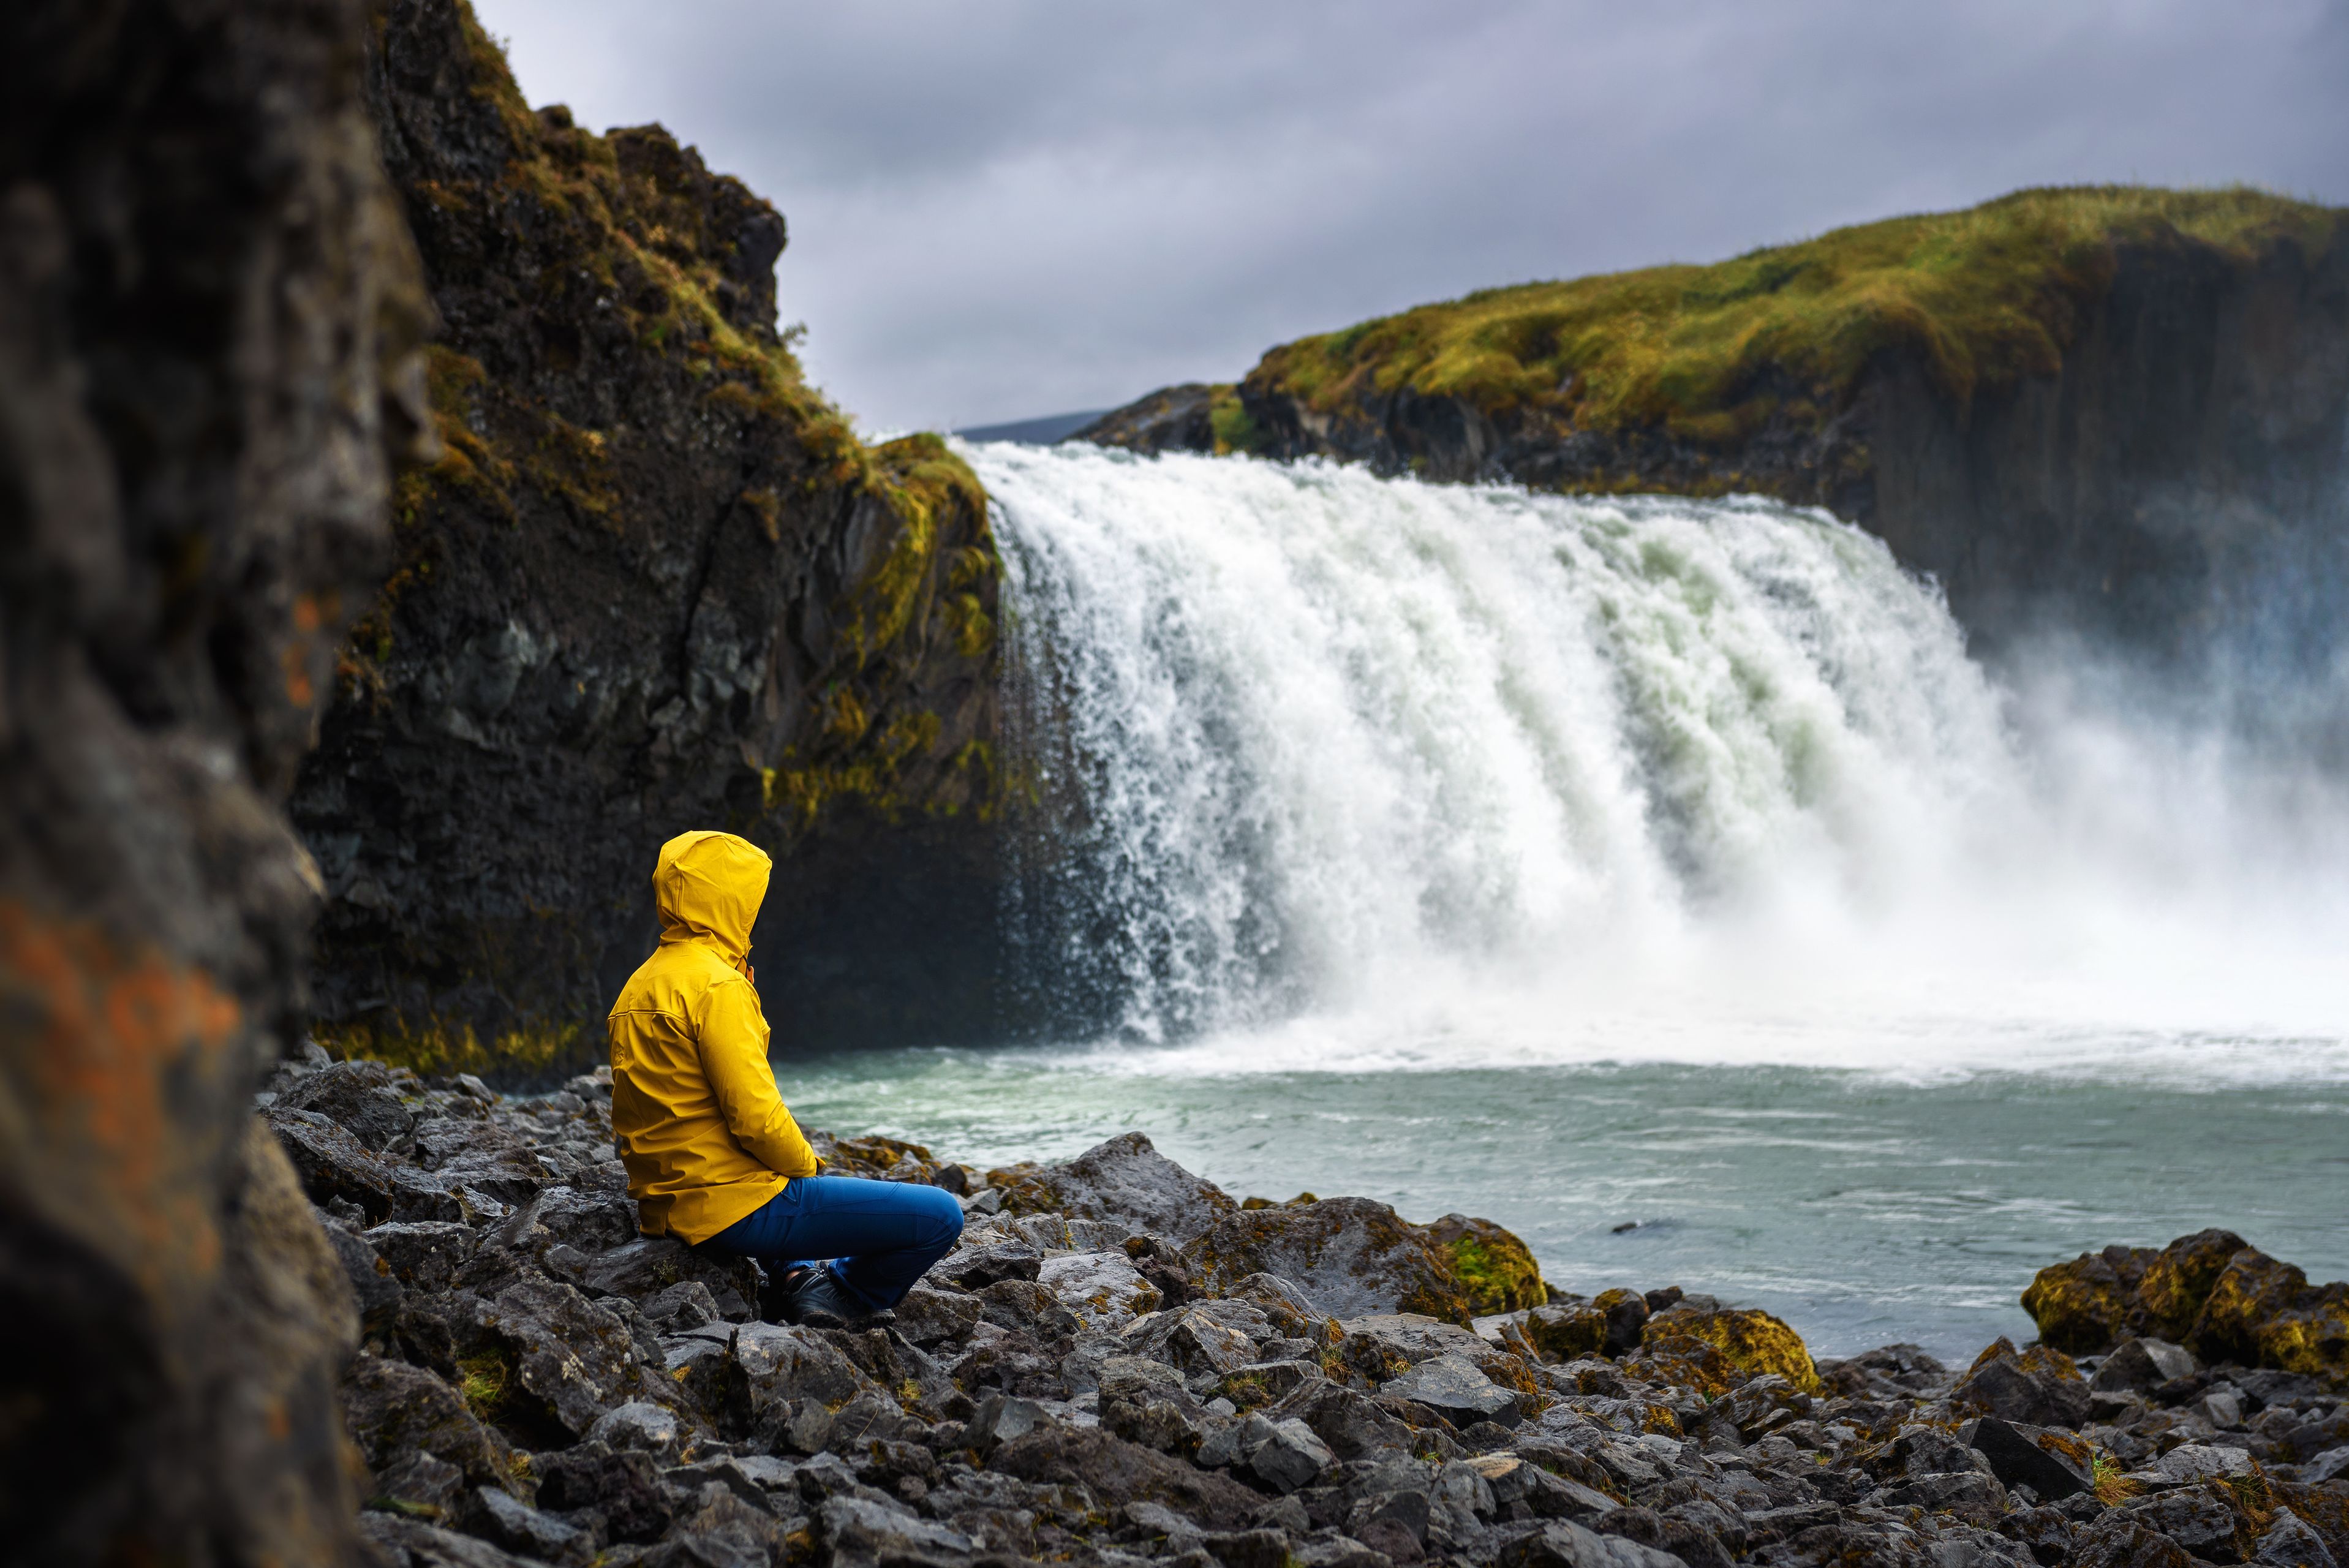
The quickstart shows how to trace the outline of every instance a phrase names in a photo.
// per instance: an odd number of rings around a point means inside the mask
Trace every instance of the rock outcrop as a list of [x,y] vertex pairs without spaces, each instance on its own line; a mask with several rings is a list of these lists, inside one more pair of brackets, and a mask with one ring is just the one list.
[[[1892,221],[1719,263],[1495,291],[1274,348],[1239,385],[1226,444],[1279,458],[1319,454],[1436,480],[1504,480],[1563,491],[1756,492],[1830,509],[1883,537],[1904,564],[1940,580],[1958,617],[1986,650],[2048,627],[2165,654],[2201,653],[2220,639],[2237,654],[2304,676],[2329,659],[2349,562],[2349,213],[2250,193],[2117,191],[2022,192],[1967,213]],[[1215,449],[1191,421],[1169,421],[1205,388],[1169,388],[1098,420],[1089,438],[1143,449]],[[1873,283],[1910,268],[1937,274],[1913,288]]]
[[318,879],[281,805],[333,683],[336,645],[382,578],[393,461],[430,457],[418,348],[430,324],[414,253],[377,159],[361,93],[362,10],[353,0],[82,5],[32,0],[0,10],[0,1317],[10,1344],[0,1375],[0,1555],[23,1563],[342,1563],[355,1546],[336,1384],[360,1326],[349,1286],[277,1143],[253,1126],[254,1086],[299,1035]]
[[[1605,1291],[1464,1322],[1325,1304],[1404,1277],[1453,1294],[1435,1233],[1351,1199],[1244,1208],[1130,1132],[1068,1162],[974,1174],[916,1144],[810,1134],[836,1171],[957,1191],[967,1212],[963,1238],[883,1325],[850,1332],[756,1322],[746,1268],[638,1238],[610,1141],[608,1073],[530,1100],[320,1055],[284,1068],[264,1095],[369,1315],[345,1394],[370,1478],[364,1534],[395,1564],[926,1564],[945,1568],[1036,1560],[1086,1564],[1561,1564],[1647,1568],[1819,1564],[2325,1563],[2349,1547],[2349,1391],[2296,1373],[2217,1364],[2147,1387],[2128,1356],[2078,1362],[2050,1347],[1997,1342],[1961,1375],[1907,1345],[1816,1363],[1787,1325],[1679,1288]],[[1365,1244],[1336,1258],[1331,1217],[1363,1221]],[[402,1194],[382,1218],[344,1193],[378,1189]],[[332,1172],[318,1159],[320,1120],[343,1134]],[[1465,1223],[1494,1250],[1523,1244],[1486,1221]],[[1299,1275],[1237,1268],[1293,1261]],[[1249,1261],[1216,1242],[1245,1235]]]
[[[2233,1233],[2213,1229],[2179,1238],[2161,1249],[2112,1246],[2040,1271],[2023,1299],[2048,1345],[2062,1350],[2091,1353],[2146,1343],[2174,1354],[2180,1346],[2197,1357],[2349,1381],[2349,1281],[2312,1285],[2302,1271],[2251,1247]],[[2130,1358],[2152,1366],[2161,1351],[2134,1351]]]
[[999,1026],[990,818],[1003,792],[995,758],[998,562],[977,481],[933,437],[868,448],[803,378],[777,325],[773,265],[786,241],[782,217],[656,125],[591,135],[558,107],[533,113],[462,0],[387,0],[368,49],[369,106],[444,325],[430,352],[430,407],[446,454],[396,497],[397,558],[345,651],[318,748],[304,767],[293,808],[328,887],[316,972],[320,1034],[342,1045],[441,1067],[530,1070],[600,1050],[600,1014],[656,934],[648,877],[657,844],[687,827],[729,827],[777,853],[780,866],[755,937],[780,1048],[826,1039],[930,1038]]

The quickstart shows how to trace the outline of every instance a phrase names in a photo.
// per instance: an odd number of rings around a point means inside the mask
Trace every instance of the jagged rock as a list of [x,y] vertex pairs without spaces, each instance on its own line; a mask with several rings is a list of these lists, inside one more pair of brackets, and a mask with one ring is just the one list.
[[2336,1382],[2349,1381],[2349,1281],[2312,1287],[2303,1271],[2246,1247],[2230,1256],[2211,1281],[2185,1338],[2188,1346],[2206,1362],[2225,1360],[2280,1368]]
[[1638,1348],[1651,1309],[1641,1294],[1619,1288],[1605,1291],[1590,1301],[1572,1300],[1533,1306],[1526,1315],[1522,1332],[1540,1355],[1562,1362],[1587,1357],[1621,1357]]
[[396,1320],[406,1292],[389,1264],[373,1247],[330,1215],[320,1215],[318,1222],[347,1280],[365,1333],[381,1333]]
[[429,1455],[457,1468],[468,1483],[512,1490],[517,1484],[512,1453],[502,1436],[479,1420],[458,1391],[429,1370],[364,1353],[354,1360],[344,1383],[344,1410],[348,1430],[370,1470],[382,1477],[419,1454]]
[[981,1315],[981,1304],[976,1296],[961,1291],[942,1291],[925,1285],[916,1285],[896,1305],[897,1331],[915,1345],[926,1347],[966,1336]]
[[2260,1542],[2252,1561],[2271,1568],[2337,1568],[2336,1560],[2320,1535],[2304,1522],[2288,1511],[2282,1511]]
[[349,1132],[319,1112],[301,1109],[273,1109],[267,1117],[312,1202],[325,1208],[336,1201],[357,1205],[373,1223],[392,1215],[395,1185],[382,1161]]
[[899,1507],[844,1496],[828,1499],[816,1512],[822,1538],[836,1568],[877,1568],[884,1563],[915,1568],[967,1562],[976,1548],[969,1538],[950,1528],[927,1522]]
[[[1160,1358],[1193,1376],[1226,1376],[1255,1360],[1256,1341],[1242,1329],[1221,1320],[1206,1305],[1156,1314],[1135,1321],[1121,1337],[1132,1353]],[[1230,1304],[1216,1302],[1212,1306],[1224,1307]]]
[[1258,1272],[1292,1282],[1321,1314],[1340,1318],[1408,1311],[1465,1326],[1473,1314],[1459,1282],[1422,1229],[1407,1224],[1387,1206],[1364,1199],[1340,1198],[1225,1215],[1185,1248],[1185,1259],[1210,1289],[1220,1287]]
[[1505,1568],[1689,1568],[1677,1558],[1662,1551],[1618,1536],[1603,1536],[1571,1522],[1550,1521],[1510,1543],[1496,1560]]
[[470,1534],[522,1555],[554,1563],[584,1563],[594,1555],[593,1539],[575,1526],[530,1507],[500,1488],[477,1488],[466,1494],[453,1515],[456,1526]]
[[749,1319],[757,1290],[756,1275],[749,1260],[734,1259],[721,1262],[696,1252],[669,1238],[637,1237],[595,1257],[578,1276],[577,1284],[594,1295],[619,1295],[644,1302],[682,1283],[698,1283],[707,1289],[720,1315],[733,1322]]
[[613,1542],[648,1542],[658,1539],[668,1528],[676,1511],[654,1457],[639,1451],[614,1451],[599,1442],[587,1441],[558,1452],[538,1456],[533,1468],[539,1479],[537,1503],[541,1508],[569,1512],[591,1511],[600,1520],[603,1533]]
[[728,1372],[730,1408],[745,1429],[769,1418],[777,1408],[807,1398],[837,1408],[865,1389],[868,1379],[817,1331],[752,1322],[737,1329],[731,1337]]
[[1233,1481],[1098,1430],[1054,1425],[1040,1428],[1003,1445],[989,1460],[989,1469],[1027,1481],[1082,1485],[1105,1504],[1123,1507],[1139,1500],[1160,1503],[1208,1530],[1243,1527],[1261,1502],[1261,1496]]
[[1520,1418],[1518,1396],[1496,1385],[1466,1357],[1447,1354],[1417,1365],[1385,1386],[1385,1392],[1428,1408],[1462,1429],[1482,1419],[1514,1427]]
[[2163,1534],[2192,1556],[2209,1563],[2230,1564],[2245,1561],[2248,1534],[2238,1516],[2239,1506],[2222,1486],[2207,1483],[2134,1499],[2116,1506],[2096,1522],[2096,1533],[2125,1522]]
[[1123,1252],[1085,1252],[1044,1260],[1036,1282],[1052,1293],[1088,1328],[1116,1332],[1135,1316],[1159,1310],[1164,1294],[1143,1277]]
[[1884,1346],[1842,1360],[1816,1364],[1823,1391],[1845,1397],[1890,1397],[1925,1392],[1947,1380],[1947,1367],[1912,1343]]
[[1025,1332],[1049,1342],[1075,1333],[1080,1326],[1079,1318],[1060,1304],[1059,1298],[1038,1282],[1012,1278],[989,1284],[973,1293],[980,1302],[983,1318],[1002,1327]]
[[1506,1313],[1539,1306],[1548,1299],[1537,1264],[1522,1240],[1495,1222],[1456,1214],[1447,1214],[1425,1227],[1432,1243],[1445,1255],[1468,1298],[1472,1313],[1478,1315]]
[[687,1563],[763,1568],[782,1560],[789,1551],[789,1529],[775,1516],[763,1488],[721,1480],[706,1482],[678,1511],[669,1535],[646,1559],[647,1563],[668,1563],[672,1568],[684,1568]]
[[479,1242],[479,1233],[462,1224],[443,1221],[386,1223],[372,1227],[362,1233],[362,1239],[388,1264],[392,1274],[406,1288],[431,1294],[448,1289],[458,1269],[470,1259]]
[[1987,1348],[1951,1394],[1953,1404],[1980,1410],[2008,1422],[2044,1427],[2077,1428],[2088,1419],[2091,1391],[2064,1354],[2041,1345],[2021,1353],[2003,1337]]
[[1324,1381],[1305,1384],[1265,1412],[1274,1419],[1300,1418],[1342,1460],[1350,1460],[1412,1452],[1415,1443],[1413,1430],[1379,1404],[1355,1390]]
[[994,1230],[966,1232],[957,1247],[933,1266],[927,1277],[972,1292],[1007,1279],[1036,1280],[1040,1273],[1043,1261],[1040,1252],[1024,1240]]
[[1244,1457],[1252,1474],[1277,1492],[1285,1495],[1314,1482],[1334,1461],[1334,1453],[1305,1422],[1293,1417],[1270,1425],[1270,1431]]
[[1682,1519],[1665,1517],[1646,1507],[1615,1507],[1589,1522],[1589,1528],[1603,1538],[1620,1538],[1670,1555],[1692,1568],[1727,1568],[1733,1559],[1712,1533]]
[[638,1373],[636,1344],[626,1325],[572,1286],[543,1281],[525,1281],[505,1287],[492,1301],[462,1296],[469,1345],[461,1347],[492,1389],[484,1397],[500,1419],[543,1438],[557,1429],[575,1439],[584,1436],[606,1411],[646,1387]]
[[2199,1368],[2192,1355],[2179,1346],[2151,1336],[2131,1336],[2116,1347],[2088,1381],[2093,1391],[2149,1390],[2172,1380],[2191,1376]]
[[343,1128],[368,1150],[379,1152],[413,1129],[416,1119],[393,1088],[389,1068],[370,1060],[335,1062],[305,1077],[277,1097],[273,1109],[318,1112]]
[[535,1560],[521,1558],[487,1542],[433,1526],[419,1520],[388,1513],[370,1512],[360,1517],[358,1532],[374,1551],[376,1563],[388,1563],[395,1568],[535,1568]]
[[1671,1375],[1669,1380],[1684,1383],[1708,1394],[1721,1395],[1749,1377],[1775,1373],[1801,1392],[1816,1392],[1819,1384],[1815,1366],[1799,1336],[1780,1319],[1758,1310],[1702,1305],[1690,1297],[1647,1319],[1638,1357]]
[[2040,1439],[2044,1429],[1985,1417],[1975,1423],[1967,1441],[1987,1460],[1993,1474],[2007,1486],[2027,1485],[2043,1501],[2051,1501],[2093,1490],[2093,1471]]
[[1237,1206],[1223,1190],[1160,1155],[1145,1134],[1128,1131],[1062,1164],[994,1173],[989,1181],[1004,1187],[1007,1208],[1017,1212],[1050,1212],[1082,1219],[1120,1221],[1134,1230],[1156,1233],[1180,1243],[1191,1242]]
[[618,1406],[600,1416],[585,1434],[586,1440],[602,1443],[614,1449],[636,1449],[664,1459],[677,1450],[682,1432],[675,1411],[642,1401],[630,1401]]
[[2127,1475],[2127,1479],[2143,1487],[2165,1488],[2189,1485],[2208,1480],[2251,1475],[2255,1466],[2248,1452],[2239,1448],[2189,1443],[2172,1449]]

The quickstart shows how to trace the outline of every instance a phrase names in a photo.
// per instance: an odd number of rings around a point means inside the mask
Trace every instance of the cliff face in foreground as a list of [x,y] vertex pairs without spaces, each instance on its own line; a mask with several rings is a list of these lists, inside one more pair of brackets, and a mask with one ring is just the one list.
[[688,827],[726,827],[757,840],[780,860],[754,953],[781,1049],[816,1037],[925,1037],[939,1019],[985,1019],[994,902],[985,820],[993,811],[998,562],[977,481],[931,437],[868,449],[802,377],[776,326],[773,266],[786,236],[776,211],[655,126],[590,135],[559,108],[532,113],[462,0],[395,0],[380,14],[369,57],[370,107],[445,327],[431,350],[430,402],[447,455],[395,497],[398,561],[346,653],[318,749],[305,767],[293,808],[328,886],[318,965],[318,1035],[334,1045],[429,1065],[538,1067],[601,1051],[601,1013],[657,934],[648,882],[657,845]]
[[424,411],[385,390],[422,386],[414,353],[429,320],[412,251],[375,157],[360,97],[361,8],[344,0],[85,5],[35,0],[0,9],[0,1556],[15,1563],[336,1564],[351,1560],[355,1501],[335,1386],[359,1332],[347,1285],[278,1143],[254,1123],[250,1099],[263,1072],[298,1038],[317,874],[281,810],[349,620],[380,580],[391,458],[417,452]]
[[1227,443],[1278,458],[1320,454],[1443,480],[1510,480],[1561,491],[1754,492],[1834,510],[1884,537],[1905,564],[1940,579],[1959,618],[1990,648],[2045,624],[2180,652],[2220,627],[2256,622],[2280,652],[2302,651],[2337,596],[2349,472],[2349,213],[2244,191],[2190,192],[2120,189],[2025,191],[1965,212],[1892,220],[1724,262],[1496,290],[1274,348],[1240,385]]

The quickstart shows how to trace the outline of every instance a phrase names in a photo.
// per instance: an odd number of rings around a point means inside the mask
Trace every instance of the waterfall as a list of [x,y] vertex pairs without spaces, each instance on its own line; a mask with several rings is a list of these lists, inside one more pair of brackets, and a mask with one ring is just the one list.
[[1808,1009],[1821,992],[1891,986],[1906,1008],[1981,1010],[1984,975],[2022,984],[2013,965],[2054,952],[2074,975],[2097,954],[2157,959],[2165,937],[2126,912],[2145,889],[2107,874],[2106,804],[2069,795],[2015,728],[2016,701],[1975,664],[1934,587],[1902,572],[1879,541],[1826,514],[1749,499],[1565,498],[1500,487],[1434,486],[1333,466],[986,445],[963,447],[999,508],[1016,757],[1040,802],[1021,882],[1036,973],[1088,1026],[1133,1041],[1254,1030],[1337,1009],[1418,1009],[1441,992],[1454,1024],[1506,993],[1550,1020],[1602,997],[1734,991]]

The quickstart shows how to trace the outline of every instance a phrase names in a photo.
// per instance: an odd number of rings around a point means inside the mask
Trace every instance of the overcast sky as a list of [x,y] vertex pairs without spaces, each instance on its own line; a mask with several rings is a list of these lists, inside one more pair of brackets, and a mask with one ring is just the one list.
[[1191,0],[1181,6],[1129,0],[474,0],[534,104],[563,100],[594,128],[657,119],[782,209],[792,238],[779,268],[783,321],[805,321],[812,376],[868,430],[974,424],[1113,405],[1173,380],[1236,378],[1272,343],[1483,286],[1680,260],[1707,261],[1881,215],[1966,205],[2023,185],[2078,181],[2247,182],[2349,203],[2349,0]]

